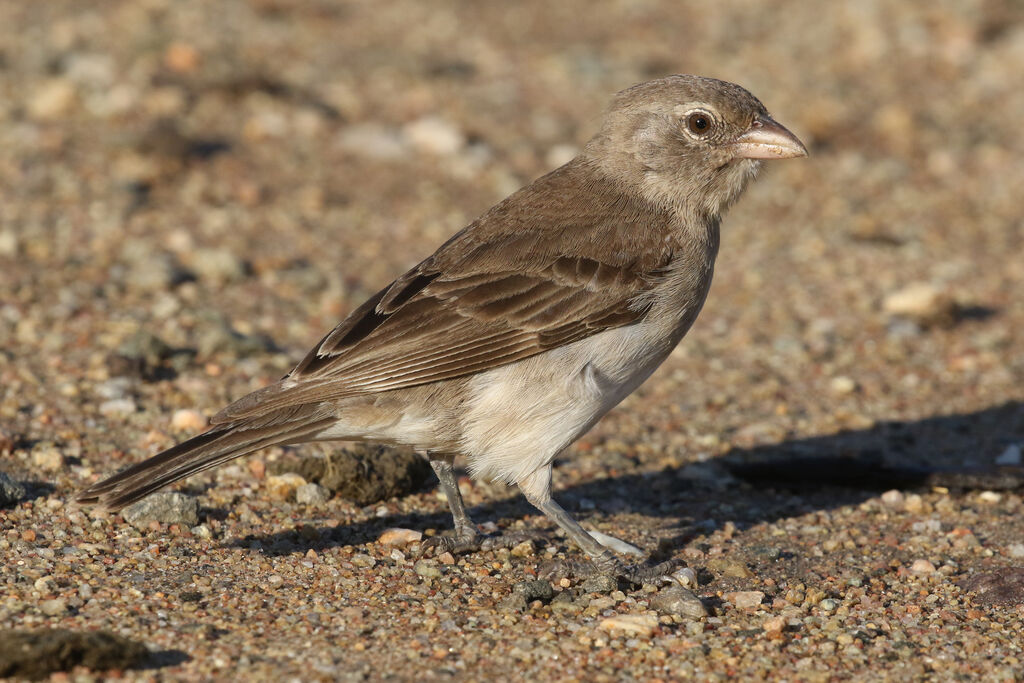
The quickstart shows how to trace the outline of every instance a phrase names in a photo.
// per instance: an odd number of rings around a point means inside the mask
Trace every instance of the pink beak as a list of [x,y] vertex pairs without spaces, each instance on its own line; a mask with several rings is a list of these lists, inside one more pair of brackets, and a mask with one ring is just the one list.
[[808,155],[807,149],[797,137],[782,125],[765,115],[756,118],[747,131],[740,135],[730,147],[735,158],[757,159],[761,160],[794,158]]

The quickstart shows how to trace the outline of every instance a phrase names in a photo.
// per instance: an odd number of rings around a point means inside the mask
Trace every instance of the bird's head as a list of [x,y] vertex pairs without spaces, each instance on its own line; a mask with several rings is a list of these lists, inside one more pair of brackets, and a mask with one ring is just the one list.
[[643,194],[653,201],[676,206],[708,216],[718,216],[738,197],[763,160],[805,156],[808,152],[798,138],[771,117],[761,102],[745,89],[732,83],[690,75],[677,75],[643,83],[620,92],[612,101],[600,131],[588,144],[584,154],[608,172],[628,183],[636,183]]

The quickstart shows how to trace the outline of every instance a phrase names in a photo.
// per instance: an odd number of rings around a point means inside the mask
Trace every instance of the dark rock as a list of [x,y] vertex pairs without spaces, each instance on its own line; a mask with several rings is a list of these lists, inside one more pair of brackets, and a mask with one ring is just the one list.
[[24,631],[10,630],[0,631],[0,676],[36,680],[47,677],[55,672],[69,671],[79,665],[95,671],[131,668],[149,653],[144,645],[106,631],[77,632],[63,629],[52,630]]
[[393,497],[407,495],[421,489],[432,471],[426,460],[410,449],[404,449],[359,444],[332,454],[325,458],[313,456],[271,464],[268,469],[271,474],[295,472],[308,481],[316,482],[343,498],[350,500],[359,505],[367,505]]
[[959,582],[960,587],[967,591],[976,593],[973,602],[983,605],[993,605],[1008,606],[1024,604],[1024,567],[1005,567],[993,571],[976,574]]
[[586,579],[581,585],[583,591],[589,593],[600,593],[605,594],[610,593],[618,589],[618,581],[612,576],[604,574],[596,574]]
[[129,523],[138,528],[143,528],[153,521],[169,524],[182,524],[189,527],[197,525],[199,520],[199,508],[198,501],[194,498],[178,492],[157,492],[122,510],[122,515]]
[[650,607],[663,613],[677,615],[687,618],[696,619],[706,616],[707,612],[701,600],[689,590],[680,586],[671,586],[662,590],[650,599]]
[[26,494],[26,489],[20,484],[11,479],[8,475],[0,472],[0,508],[15,504],[23,498]]

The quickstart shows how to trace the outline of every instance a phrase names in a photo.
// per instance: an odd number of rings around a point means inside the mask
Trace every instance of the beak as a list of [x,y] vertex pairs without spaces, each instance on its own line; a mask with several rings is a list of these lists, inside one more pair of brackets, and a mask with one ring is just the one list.
[[756,118],[747,131],[740,135],[730,147],[734,158],[759,159],[781,159],[808,156],[807,149],[797,137],[783,126],[766,115]]

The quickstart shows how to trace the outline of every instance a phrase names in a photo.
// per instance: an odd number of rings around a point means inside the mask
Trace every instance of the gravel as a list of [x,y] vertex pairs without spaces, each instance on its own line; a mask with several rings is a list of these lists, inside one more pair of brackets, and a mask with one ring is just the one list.
[[[1015,680],[1021,671],[1024,399],[1024,224],[1021,220],[1024,11],[1018,3],[899,2],[835,6],[725,1],[697,8],[663,0],[640,3],[309,3],[292,0],[0,3],[0,274],[0,467],[18,490],[0,504],[0,629],[117,633],[161,655],[123,673],[125,680],[454,679]],[[356,449],[358,467],[327,481],[324,463],[345,449],[334,443],[270,449],[195,477],[177,487],[202,506],[202,520],[140,524],[69,503],[76,489],[186,438],[228,402],[279,378],[342,317],[484,210],[579,149],[593,132],[611,92],[671,72],[703,73],[743,83],[810,147],[809,159],[771,164],[725,219],[714,285],[694,330],[646,384],[557,460],[555,495],[584,525],[642,550],[645,561],[685,563],[689,613],[663,609],[674,586],[623,586],[557,577],[548,598],[506,602],[547,563],[580,559],[568,540],[512,488],[459,476],[469,511],[484,533],[534,532],[541,540],[531,553],[500,549],[421,561],[413,532],[377,542],[391,528],[436,536],[452,524],[429,469],[414,453],[373,482],[382,451]],[[265,482],[290,470],[302,479],[280,500]],[[295,494],[310,483],[332,491],[329,500],[307,505]],[[315,460],[321,472],[283,467]]]

